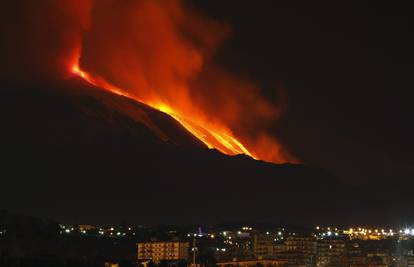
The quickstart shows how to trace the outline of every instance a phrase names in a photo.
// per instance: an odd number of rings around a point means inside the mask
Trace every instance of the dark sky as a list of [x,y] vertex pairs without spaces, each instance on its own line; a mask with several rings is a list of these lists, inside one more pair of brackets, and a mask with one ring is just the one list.
[[412,177],[414,172],[414,159],[412,155],[414,127],[412,123],[413,108],[411,104],[411,91],[413,87],[414,55],[413,21],[408,4],[395,4],[363,3],[359,1],[328,1],[324,2],[262,1],[194,1],[195,5],[208,15],[228,22],[232,27],[232,36],[226,43],[217,59],[229,69],[247,75],[260,82],[264,87],[264,93],[274,98],[274,88],[283,88],[289,97],[285,117],[274,127],[274,131],[303,162],[322,166],[343,179],[353,183],[376,182],[391,182],[398,178]]

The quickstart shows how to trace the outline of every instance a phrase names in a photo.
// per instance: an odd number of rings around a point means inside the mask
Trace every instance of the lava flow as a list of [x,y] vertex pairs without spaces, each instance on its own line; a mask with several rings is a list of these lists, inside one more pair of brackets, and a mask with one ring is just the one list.
[[13,17],[21,19],[22,23],[14,23],[15,18],[3,24],[8,31],[14,33],[4,40],[8,47],[13,49],[2,49],[8,70],[6,74],[18,79],[24,77],[41,81],[60,80],[74,75],[78,76],[95,86],[135,100],[168,114],[207,146],[229,155],[244,154],[256,159],[276,163],[297,162],[277,137],[275,132],[277,120],[283,115],[286,102],[283,88],[266,88],[267,95],[263,95],[259,84],[243,73],[243,67],[236,72],[230,71],[216,63],[226,50],[220,50],[221,45],[231,34],[231,27],[227,22],[208,17],[198,12],[194,6],[183,0],[152,1],[86,0],[44,0],[40,6],[35,0],[15,5],[16,13]]
[[[286,102],[283,96],[279,97],[278,88],[274,99],[263,96],[259,85],[247,77],[230,72],[216,64],[215,60],[219,46],[230,34],[228,24],[203,16],[180,0],[153,1],[119,1],[115,0],[95,1],[81,1],[67,0],[56,6],[55,1],[49,0],[51,5],[48,14],[66,14],[61,24],[66,27],[52,28],[63,42],[51,54],[50,64],[60,66],[66,77],[68,68],[69,72],[82,78],[95,86],[135,100],[168,114],[208,147],[229,155],[245,154],[255,159],[276,163],[294,162],[295,160],[271,131],[275,123],[282,114]],[[42,25],[53,25],[54,21],[62,18],[53,17]],[[50,43],[45,36],[45,44]]]
[[186,118],[171,107],[163,103],[156,103],[146,102],[109,83],[100,77],[94,77],[79,67],[79,59],[71,68],[71,72],[93,85],[107,90],[119,95],[130,98],[136,101],[143,103],[167,114],[174,118],[177,121],[187,130],[206,145],[209,149],[216,149],[225,154],[230,155],[244,154],[258,160],[258,158],[254,155],[239,141],[233,136],[231,132],[223,127],[216,126],[203,122],[197,122],[192,119]]

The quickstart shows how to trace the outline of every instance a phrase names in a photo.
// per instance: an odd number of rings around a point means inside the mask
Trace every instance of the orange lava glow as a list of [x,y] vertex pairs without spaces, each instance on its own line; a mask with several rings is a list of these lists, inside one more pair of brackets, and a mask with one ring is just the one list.
[[222,45],[232,34],[232,27],[228,22],[209,17],[184,0],[168,0],[158,1],[150,0],[130,1],[108,0],[43,0],[41,6],[35,0],[16,5],[23,23],[6,23],[7,32],[19,33],[10,35],[5,42],[17,50],[11,53],[6,49],[7,75],[31,78],[42,81],[54,81],[76,76],[99,88],[133,99],[168,114],[208,147],[229,155],[244,154],[256,159],[275,163],[298,162],[279,138],[277,123],[284,114],[287,101],[283,86],[275,85],[263,91],[259,83],[245,71],[249,68],[242,66],[231,71],[219,63],[225,61],[228,68],[243,58],[228,62],[233,56],[226,58]]
[[93,85],[107,90],[119,95],[130,98],[136,101],[141,102],[151,107],[167,114],[174,118],[177,121],[187,130],[206,145],[209,149],[216,149],[225,154],[230,155],[245,154],[255,159],[259,159],[252,153],[238,140],[234,137],[230,131],[224,127],[210,124],[202,120],[200,121],[195,118],[189,118],[173,109],[173,108],[161,102],[157,103],[146,102],[129,94],[123,90],[107,82],[102,77],[94,77],[80,68],[78,60],[77,62],[73,64],[70,70],[72,73],[82,78],[89,83]]
[[278,96],[273,100],[262,95],[260,86],[248,77],[227,71],[216,64],[214,60],[221,43],[230,35],[231,30],[227,24],[203,16],[180,0],[150,1],[119,1],[115,0],[95,1],[85,6],[69,0],[64,3],[70,15],[67,24],[70,29],[63,39],[72,42],[65,51],[59,51],[57,57],[65,60],[65,74],[69,67],[69,73],[77,75],[91,84],[142,103],[168,114],[208,147],[229,155],[245,154],[255,159],[276,163],[295,162],[295,160],[271,131],[277,121],[282,116],[285,99]]

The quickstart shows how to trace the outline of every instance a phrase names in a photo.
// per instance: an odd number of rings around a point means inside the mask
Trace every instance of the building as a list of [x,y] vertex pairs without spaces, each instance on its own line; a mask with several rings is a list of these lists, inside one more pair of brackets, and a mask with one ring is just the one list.
[[414,255],[413,251],[409,251],[409,252],[406,259],[407,259],[407,267],[414,267]]
[[344,263],[344,259],[346,256],[346,244],[344,240],[334,239],[325,239],[323,240],[319,240],[317,244],[317,266],[338,266],[338,265],[342,266]]
[[294,266],[300,267],[304,266],[307,267],[315,265],[317,248],[317,241],[315,237],[305,236],[290,236],[284,241],[286,252],[279,254],[279,258],[282,257],[288,261],[288,265],[293,267]]
[[317,243],[316,238],[312,237],[307,237],[291,236],[287,238],[285,242],[286,250],[289,251],[302,252],[300,253],[311,255],[316,255],[317,249]]
[[286,265],[287,261],[283,260],[271,259],[243,259],[241,260],[236,258],[231,261],[228,261],[218,262],[215,264],[219,267],[254,267],[258,266],[271,267],[283,267]]
[[373,252],[367,253],[367,266],[372,267],[386,267],[390,266],[391,262],[391,258],[390,254],[386,251],[381,251],[383,252]]
[[253,253],[255,257],[267,258],[271,258],[275,256],[277,253],[285,251],[285,245],[281,243],[276,242],[272,236],[268,234],[256,234],[253,238]]
[[161,242],[155,241],[157,242],[145,242],[137,244],[138,250],[138,261],[147,260],[151,260],[155,262],[158,262],[166,260],[188,260],[189,256],[189,243],[187,242],[172,241],[168,242]]
[[274,241],[271,237],[270,235],[262,234],[255,234],[253,238],[253,252],[254,256],[259,257],[271,257],[273,254],[273,245]]
[[352,267],[365,267],[367,261],[365,256],[350,256],[348,255],[346,259],[347,265],[347,266]]
[[279,253],[276,256],[277,259],[281,261],[285,261],[284,267],[313,267],[314,265],[314,255],[310,254],[305,254],[301,252],[295,251],[287,251]]

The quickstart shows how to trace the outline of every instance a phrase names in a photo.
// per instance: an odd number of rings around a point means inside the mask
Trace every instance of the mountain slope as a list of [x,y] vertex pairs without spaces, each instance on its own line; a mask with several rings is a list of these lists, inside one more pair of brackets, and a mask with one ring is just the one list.
[[[95,221],[106,220],[119,221],[123,219],[145,222],[174,222],[240,220],[288,220],[300,222],[319,222],[323,218],[334,221],[344,221],[347,214],[358,214],[363,219],[366,208],[359,203],[372,207],[383,195],[369,193],[363,188],[354,188],[341,184],[333,177],[322,170],[306,166],[289,164],[277,165],[254,160],[245,156],[227,156],[207,148],[169,116],[144,105],[90,86],[79,80],[72,80],[57,84],[23,86],[19,85],[3,85],[1,93],[1,107],[0,118],[2,122],[1,141],[3,164],[0,173],[3,178],[0,193],[0,199],[5,208],[28,214],[43,215],[65,220]],[[391,206],[382,211],[392,212]]]

